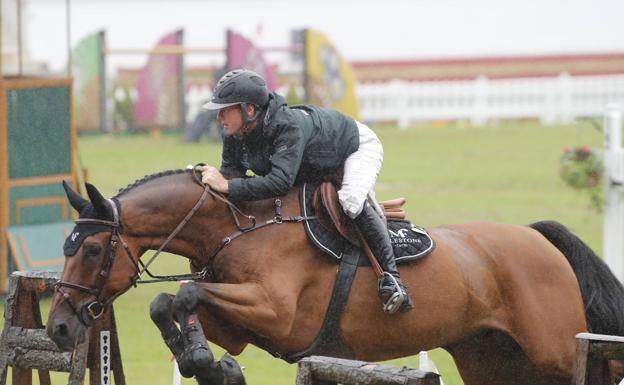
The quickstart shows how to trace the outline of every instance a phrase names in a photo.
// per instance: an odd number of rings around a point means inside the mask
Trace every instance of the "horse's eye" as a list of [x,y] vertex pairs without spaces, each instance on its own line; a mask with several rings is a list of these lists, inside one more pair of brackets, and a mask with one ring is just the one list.
[[102,246],[95,244],[86,244],[83,250],[84,256],[89,257],[94,257],[100,254],[102,250]]

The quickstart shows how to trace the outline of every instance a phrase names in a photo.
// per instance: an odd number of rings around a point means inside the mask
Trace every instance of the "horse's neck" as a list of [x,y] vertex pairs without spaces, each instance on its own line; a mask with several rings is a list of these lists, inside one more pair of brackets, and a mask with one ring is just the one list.
[[[139,187],[119,199],[122,206],[122,222],[127,233],[136,240],[137,246],[140,250],[158,249],[172,233],[198,201],[202,192],[193,182],[187,183],[182,178],[181,183],[154,183]],[[221,243],[224,238],[237,232],[237,218],[241,227],[247,227],[252,223],[245,215],[253,216],[258,224],[275,217],[275,206],[274,199],[237,204],[242,214],[232,210],[221,200],[208,196],[202,205],[170,243],[165,250],[194,259],[203,257]],[[284,202],[293,202],[296,206],[284,215],[297,215],[298,205],[295,192],[291,192]]]
[[[138,250],[158,249],[184,220],[186,216],[198,201],[202,191],[189,183],[167,184],[154,184],[141,186],[119,198],[121,209],[121,221],[124,228],[124,234],[133,239]],[[206,238],[210,238],[210,233],[202,237],[199,231],[203,227],[202,222],[205,213],[215,214],[220,210],[209,197],[201,208],[184,224],[182,228],[168,244],[164,250],[170,252],[191,258],[197,257],[197,243],[202,241]]]
[[[236,205],[244,215],[236,213],[241,227],[248,227],[251,223],[245,215],[255,216],[257,229],[243,233],[238,227],[234,215],[224,202],[209,196],[201,207],[164,250],[189,258],[197,269],[209,266],[216,280],[227,282],[261,282],[270,281],[269,285],[279,285],[273,281],[294,274],[302,277],[321,268],[324,260],[318,257],[319,251],[307,242],[305,233],[301,224],[269,224],[277,215],[275,199],[241,203]],[[140,250],[159,248],[197,202],[202,191],[195,186],[182,186],[177,187],[138,191],[123,201],[122,216],[131,221],[127,226]],[[286,197],[280,197],[281,205],[280,213],[284,218],[299,215],[300,211],[297,189],[293,189]],[[309,278],[301,281],[310,283]]]

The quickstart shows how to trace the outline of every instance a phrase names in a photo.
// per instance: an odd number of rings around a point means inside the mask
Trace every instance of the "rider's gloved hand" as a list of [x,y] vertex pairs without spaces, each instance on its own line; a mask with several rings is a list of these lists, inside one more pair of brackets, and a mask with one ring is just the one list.
[[228,193],[229,190],[228,185],[228,180],[224,178],[218,169],[212,166],[205,165],[201,167],[202,173],[202,182],[210,186],[213,190],[224,193]]

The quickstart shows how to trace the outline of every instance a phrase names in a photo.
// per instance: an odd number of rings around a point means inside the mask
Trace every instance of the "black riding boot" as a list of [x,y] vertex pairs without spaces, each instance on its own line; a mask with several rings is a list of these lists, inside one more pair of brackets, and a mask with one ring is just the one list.
[[390,238],[385,224],[381,218],[366,201],[363,210],[354,220],[354,221],[376,257],[384,273],[378,282],[378,290],[380,298],[383,304],[384,311],[390,314],[396,313],[397,311],[406,312],[412,309],[413,305],[408,290],[402,282],[399,273],[397,269]]

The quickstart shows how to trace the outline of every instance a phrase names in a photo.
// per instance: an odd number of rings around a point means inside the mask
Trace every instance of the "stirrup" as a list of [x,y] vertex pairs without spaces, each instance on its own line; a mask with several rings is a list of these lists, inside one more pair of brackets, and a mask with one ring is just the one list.
[[[390,298],[383,303],[383,311],[389,314],[393,314],[397,312],[407,300],[408,296],[405,290],[399,284],[397,280],[394,276],[387,272],[383,272],[383,276],[389,277],[395,289],[394,293],[390,297]],[[378,280],[378,291],[381,287],[383,277]]]

